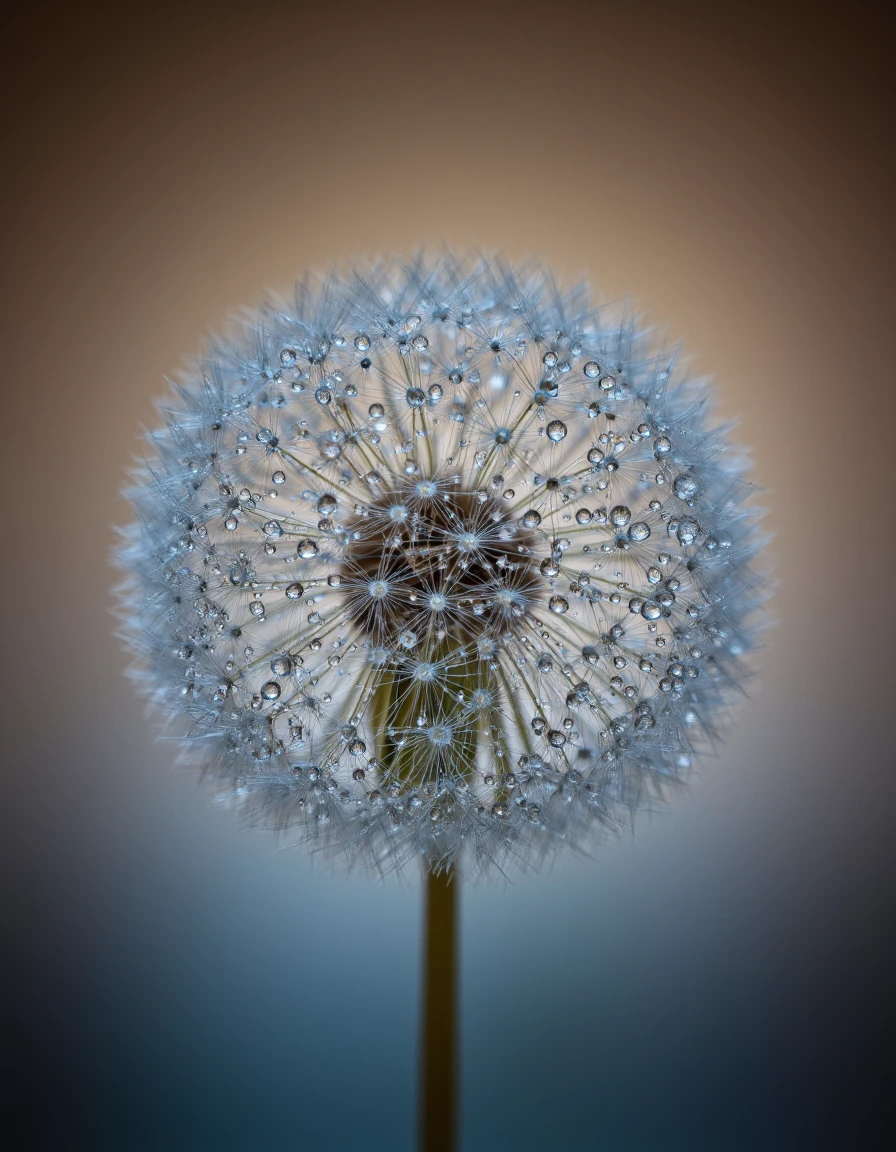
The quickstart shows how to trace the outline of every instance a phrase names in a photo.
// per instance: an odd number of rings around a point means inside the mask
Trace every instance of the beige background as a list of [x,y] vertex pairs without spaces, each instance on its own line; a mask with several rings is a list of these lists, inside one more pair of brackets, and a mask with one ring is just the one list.
[[605,298],[628,294],[718,381],[720,411],[739,418],[771,510],[779,623],[726,749],[672,809],[593,862],[564,862],[550,874],[464,895],[464,1149],[882,1148],[883,1070],[875,1054],[888,960],[887,895],[893,857],[893,443],[892,29],[874,9],[852,4],[838,19],[795,7],[576,4],[290,5],[19,8],[5,28],[5,174],[3,546],[8,875],[18,977],[11,1061],[38,1148],[409,1148],[413,1123],[418,885],[335,879],[209,809],[194,781],[175,776],[122,676],[109,610],[111,525],[128,515],[117,491],[163,382],[221,318],[303,271],[444,242],[543,258],[567,281],[585,276]]

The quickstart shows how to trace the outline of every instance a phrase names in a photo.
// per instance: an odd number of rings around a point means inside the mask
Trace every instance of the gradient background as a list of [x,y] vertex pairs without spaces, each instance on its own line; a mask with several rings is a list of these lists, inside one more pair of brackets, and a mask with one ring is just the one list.
[[420,928],[420,880],[340,879],[211,809],[193,777],[175,774],[126,682],[109,612],[111,525],[127,517],[118,486],[162,382],[225,315],[307,269],[441,241],[542,257],[567,280],[586,276],[606,298],[626,293],[693,353],[696,370],[716,376],[722,413],[739,417],[772,509],[779,623],[725,751],[672,807],[590,862],[564,860],[548,873],[462,893],[463,1150],[883,1150],[894,954],[887,896],[893,891],[893,380],[892,29],[874,9],[851,3],[839,21],[792,6],[507,5],[243,5],[19,7],[4,25],[4,174],[3,513],[5,684],[6,957],[11,1008],[5,1079],[27,1126],[15,1147],[69,1150],[410,1149],[413,1140]]

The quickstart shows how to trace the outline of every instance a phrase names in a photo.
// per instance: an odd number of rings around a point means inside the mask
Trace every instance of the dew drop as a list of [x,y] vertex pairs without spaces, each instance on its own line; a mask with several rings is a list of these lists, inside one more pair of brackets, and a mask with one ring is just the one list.
[[281,689],[278,683],[274,681],[268,681],[261,687],[261,694],[262,698],[268,701],[276,701],[281,696]]
[[673,489],[676,496],[680,499],[687,501],[693,500],[697,495],[699,491],[699,483],[694,475],[688,473],[681,473],[674,479]]
[[354,340],[354,345],[357,350],[362,352],[367,351],[370,347],[371,342],[367,335],[362,333],[357,336]]
[[630,539],[634,541],[639,542],[646,540],[651,535],[649,526],[643,522],[636,522],[629,527],[628,534]]
[[522,517],[523,526],[527,528],[536,528],[540,525],[542,518],[540,514],[535,509],[528,509]]
[[583,369],[585,376],[591,379],[596,379],[600,374],[600,365],[595,361],[590,361],[585,364]]
[[296,582],[289,584],[285,590],[285,594],[288,599],[295,600],[300,599],[304,592],[304,586],[299,582]]
[[297,554],[304,559],[310,559],[318,555],[319,550],[317,545],[312,539],[305,539],[300,541],[297,547]]
[[591,522],[593,517],[591,512],[586,507],[578,510],[575,517],[576,521],[579,525],[586,525]]
[[559,420],[554,420],[549,423],[547,427],[547,436],[551,441],[556,443],[561,441],[566,437],[568,430],[566,424]]
[[553,596],[549,602],[549,607],[552,612],[559,615],[565,614],[568,610],[569,606],[568,602],[563,596]]
[[617,505],[610,510],[609,517],[610,521],[615,527],[620,528],[625,527],[629,522],[631,518],[631,511],[627,506],[621,505]]
[[292,661],[290,657],[286,655],[282,655],[272,659],[270,666],[273,674],[281,677],[286,676],[292,671]]
[[421,388],[413,387],[406,390],[406,400],[408,405],[413,409],[420,408],[425,403],[426,395]]
[[330,494],[325,494],[317,502],[316,509],[321,515],[328,516],[334,512],[337,506],[337,501],[335,497]]
[[285,471],[280,470],[276,470],[272,475],[272,482],[276,485],[280,485],[284,483],[286,479]]

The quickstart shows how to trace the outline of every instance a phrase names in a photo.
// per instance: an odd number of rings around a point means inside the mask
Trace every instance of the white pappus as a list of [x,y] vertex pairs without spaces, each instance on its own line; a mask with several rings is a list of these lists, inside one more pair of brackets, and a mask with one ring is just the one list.
[[139,681],[223,798],[237,804],[251,821],[293,831],[348,861],[389,871],[420,855],[434,871],[463,858],[469,872],[535,865],[561,845],[587,850],[602,829],[629,823],[633,812],[689,773],[694,753],[713,736],[733,689],[743,680],[766,585],[749,567],[763,542],[744,455],[710,419],[708,390],[623,309],[594,309],[584,286],[562,293],[543,268],[444,256],[382,263],[361,274],[303,283],[290,301],[270,301],[210,348],[161,406],[165,421],[127,489],[135,514],[116,556],[126,575],[117,592],[118,613]]

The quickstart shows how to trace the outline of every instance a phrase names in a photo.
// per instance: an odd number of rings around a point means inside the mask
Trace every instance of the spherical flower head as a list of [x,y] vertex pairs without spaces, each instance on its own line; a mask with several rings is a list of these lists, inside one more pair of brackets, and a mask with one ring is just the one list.
[[762,587],[748,567],[760,543],[742,456],[709,421],[707,395],[628,315],[593,308],[583,288],[561,295],[545,270],[447,258],[383,264],[361,275],[302,286],[292,302],[269,302],[227,340],[215,344],[164,406],[165,428],[151,437],[152,456],[136,469],[129,494],[136,513],[118,557],[126,572],[118,609],[144,685],[218,788],[252,820],[313,839],[331,854],[386,870],[419,856],[434,870],[464,858],[473,871],[537,863],[561,844],[584,848],[687,773],[702,738],[715,730],[731,689],[743,678]]

